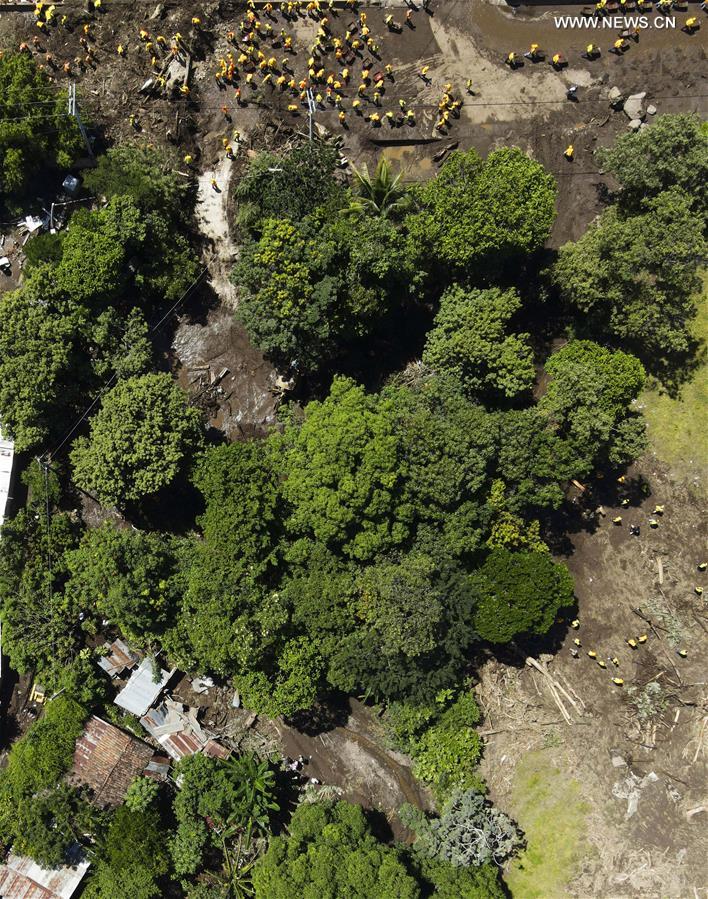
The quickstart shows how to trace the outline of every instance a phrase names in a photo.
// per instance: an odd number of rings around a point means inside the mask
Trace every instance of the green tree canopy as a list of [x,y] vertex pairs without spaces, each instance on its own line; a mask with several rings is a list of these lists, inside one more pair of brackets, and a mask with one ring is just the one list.
[[[185,231],[194,207],[194,189],[174,177],[174,158],[166,157],[164,151],[130,144],[122,144],[108,150],[98,161],[97,168],[85,175],[85,186],[110,199],[109,208],[118,199],[138,210],[142,229],[140,239],[129,248],[132,278],[135,288],[149,299],[157,302],[176,300],[196,278],[199,268],[198,260]],[[125,232],[121,232],[122,240],[125,244]]]
[[324,143],[313,141],[299,144],[284,154],[265,152],[259,154],[249,165],[245,173],[239,180],[235,189],[237,207],[236,220],[239,227],[248,234],[259,235],[266,220],[287,218],[296,223],[313,212],[319,206],[329,206],[334,210],[344,202],[345,192],[334,176],[339,156],[336,149]]
[[555,216],[556,185],[553,177],[516,147],[492,151],[484,162],[474,150],[452,152],[436,177],[418,188],[417,196],[423,211],[411,215],[407,221],[411,240],[419,251],[436,258],[442,271],[463,272],[473,276],[503,275],[511,262],[521,260],[541,247],[549,235]]
[[456,868],[446,862],[441,862],[412,851],[409,855],[409,866],[423,885],[424,895],[435,897],[435,899],[503,899],[507,894],[501,883],[498,867],[488,864],[475,868]]
[[51,84],[46,72],[41,70],[29,53],[4,52],[0,60],[0,199],[12,201],[27,193],[35,178],[47,165],[68,168],[80,153],[82,142],[75,121],[66,114],[66,100]]
[[[3,524],[0,539],[0,614],[3,626],[3,650],[15,670],[24,673],[32,670],[41,674],[45,681],[54,680],[61,668],[70,664],[80,647],[79,614],[83,609],[62,593],[67,574],[64,554],[76,545],[78,537],[76,524],[68,514],[52,511],[49,529],[43,504],[44,496],[40,494],[35,500],[36,505],[23,509]],[[51,570],[48,564],[50,551],[52,560]]]
[[204,853],[209,844],[227,853],[230,843],[242,839],[249,843],[253,832],[267,833],[271,814],[279,809],[275,799],[275,775],[269,763],[249,754],[231,758],[225,761],[198,754],[184,758],[179,764],[180,788],[175,797],[173,807],[177,829],[170,848],[177,874],[194,874],[200,869]]
[[587,476],[595,466],[614,465],[626,465],[641,454],[645,447],[644,422],[640,412],[631,406],[637,400],[645,381],[644,367],[635,356],[619,351],[614,352],[589,341],[572,341],[547,360],[545,369],[553,378],[539,404],[539,409],[551,422],[556,432],[562,436],[574,452],[576,477]]
[[278,479],[274,458],[267,441],[252,441],[209,448],[197,461],[192,479],[204,498],[205,510],[198,520],[203,536],[191,540],[180,548],[180,566],[183,576],[183,595],[177,629],[169,649],[179,663],[204,672],[230,676],[237,670],[248,671],[258,667],[279,643],[281,629],[287,619],[287,613],[279,598],[263,586],[278,562],[277,544],[280,525]]
[[265,219],[260,239],[245,246],[231,278],[241,292],[237,314],[256,346],[284,368],[295,364],[302,371],[313,370],[342,351],[343,346],[370,333],[377,322],[409,293],[410,270],[399,235],[394,225],[385,219],[329,217],[324,209],[296,223],[285,219]]
[[696,272],[706,252],[702,223],[691,209],[687,195],[673,188],[648,201],[642,214],[625,216],[617,206],[608,208],[577,242],[563,245],[550,275],[563,299],[587,318],[579,324],[585,332],[607,339],[636,354],[652,372],[660,372],[690,351],[692,343],[688,327],[695,313],[694,295],[701,286]]
[[166,252],[155,252],[153,237],[166,226],[158,212],[146,215],[129,196],[116,195],[103,209],[74,212],[69,229],[44,253],[37,256],[22,287],[0,299],[0,416],[21,451],[62,433],[68,421],[105,380],[115,374],[122,378],[142,374],[149,368],[152,354],[144,308],[136,305],[138,295],[146,306],[184,288],[195,272],[194,261],[183,266]]
[[428,334],[422,361],[439,372],[456,377],[469,397],[493,403],[513,399],[530,392],[534,379],[533,353],[529,341],[529,335],[508,333],[511,317],[521,309],[521,302],[515,290],[502,291],[496,288],[484,290],[467,290],[456,284],[443,294],[434,327]]
[[115,196],[130,197],[143,213],[158,213],[175,222],[187,217],[192,205],[191,189],[186,183],[174,177],[174,160],[167,155],[164,146],[159,150],[135,144],[124,143],[109,148],[107,152],[99,157],[95,168],[86,172],[84,179],[86,187],[109,200]]
[[78,547],[66,555],[66,562],[70,575],[64,591],[75,605],[100,617],[107,617],[129,640],[144,644],[157,637],[171,620],[176,599],[172,580],[174,557],[170,540],[160,534],[119,528],[111,522],[106,522],[100,526],[86,531]]
[[199,412],[186,404],[186,397],[168,374],[159,373],[140,376],[120,382],[104,396],[100,410],[92,420],[90,438],[80,438],[75,442],[71,457],[75,481],[83,489],[94,492],[103,504],[120,507],[155,493],[172,483],[202,440]]
[[474,617],[474,625],[480,637],[493,643],[506,643],[523,634],[546,634],[551,627],[560,608],[572,605],[574,598],[574,586],[572,576],[564,565],[553,562],[548,554],[532,552],[510,552],[504,549],[494,549],[489,555],[479,570],[470,577],[479,597]]
[[63,694],[47,704],[43,716],[10,749],[6,768],[0,769],[0,843],[6,847],[13,846],[16,852],[28,855],[47,867],[61,864],[68,849],[83,835],[82,826],[90,833],[91,818],[84,801],[75,790],[60,783],[71,766],[76,741],[83,731],[87,710]]
[[490,475],[497,450],[497,429],[494,418],[481,407],[466,400],[455,381],[449,378],[424,376],[414,387],[390,387],[382,393],[394,410],[395,432],[400,441],[406,482],[406,495],[415,527],[413,541],[418,548],[434,558],[453,559],[466,558],[478,548],[485,536],[488,519],[486,497],[490,487]]
[[291,819],[288,836],[273,837],[267,852],[256,864],[253,877],[257,899],[290,899],[294,896],[311,899],[419,899],[422,894],[418,883],[407,871],[396,850],[379,842],[371,831],[361,808],[344,802],[332,804],[318,803],[299,806]]
[[[647,207],[647,202],[666,190],[677,187],[691,197],[694,209],[704,221],[708,210],[708,128],[698,115],[690,113],[657,116],[649,128],[620,135],[613,146],[598,150],[597,155],[604,169],[613,175],[621,184],[620,201],[622,207],[629,207],[636,213]],[[667,249],[671,253],[670,244],[666,244]]]
[[454,566],[439,567],[432,558],[417,552],[411,552],[399,559],[381,559],[367,568],[359,575],[351,608],[351,625],[341,633],[339,641],[332,646],[329,676],[334,685],[349,692],[360,689],[375,697],[389,700],[413,696],[419,700],[431,699],[439,689],[455,686],[467,662],[468,651],[475,638],[472,626],[474,596],[469,590],[463,573]]
[[302,423],[288,425],[282,438],[283,462],[287,477],[282,485],[282,494],[291,509],[286,525],[296,543],[291,552],[296,552],[298,539],[313,539],[339,551],[348,557],[364,560],[403,542],[409,534],[412,511],[409,505],[400,499],[400,491],[407,475],[400,441],[394,432],[393,419],[395,408],[391,399],[382,400],[346,379],[335,378],[329,395],[324,401],[308,403]]
[[44,442],[50,433],[59,428],[73,392],[69,383],[69,372],[76,366],[79,353],[78,329],[83,317],[80,311],[67,305],[48,277],[35,277],[19,290],[4,294],[0,300],[0,414],[5,432],[13,437],[18,453]]
[[139,811],[134,811],[126,805],[122,805],[114,812],[106,836],[98,848],[92,874],[84,895],[89,899],[114,899],[118,896],[130,896],[136,899],[152,899],[165,895],[162,880],[169,870],[169,857],[167,847],[167,834],[156,809],[152,807]]

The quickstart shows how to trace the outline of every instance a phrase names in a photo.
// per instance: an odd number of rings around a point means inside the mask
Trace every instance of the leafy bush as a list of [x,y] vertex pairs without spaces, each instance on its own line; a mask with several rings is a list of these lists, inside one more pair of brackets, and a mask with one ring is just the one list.
[[479,593],[479,600],[474,615],[474,626],[481,637],[494,643],[507,643],[519,634],[546,634],[551,627],[560,608],[571,605],[574,600],[574,585],[572,576],[565,566],[554,562],[547,553],[531,552],[512,553],[505,549],[494,549],[489,555],[479,570],[472,575],[472,581]]
[[486,801],[480,793],[474,790],[453,793],[445,804],[439,817],[429,817],[413,806],[404,806],[401,810],[401,818],[416,834],[415,849],[428,857],[459,867],[479,866],[492,863],[500,866],[524,846],[523,838],[518,828],[509,817]]
[[26,734],[11,747],[6,768],[0,770],[0,842],[49,866],[60,864],[69,848],[82,833],[81,824],[89,831],[92,817],[78,792],[60,782],[71,766],[76,741],[83,731],[87,710],[63,694],[47,704],[42,718],[34,724]]
[[133,811],[138,812],[145,811],[155,800],[159,792],[160,786],[158,781],[151,777],[143,776],[135,779],[130,785],[126,793],[125,800],[126,806]]
[[388,711],[385,721],[391,741],[413,757],[413,771],[416,777],[429,783],[437,797],[442,800],[456,790],[474,789],[483,790],[483,784],[476,770],[482,751],[481,741],[474,727],[480,720],[480,711],[470,690],[457,695],[451,690],[443,690],[434,704],[419,706],[408,703],[394,703]]

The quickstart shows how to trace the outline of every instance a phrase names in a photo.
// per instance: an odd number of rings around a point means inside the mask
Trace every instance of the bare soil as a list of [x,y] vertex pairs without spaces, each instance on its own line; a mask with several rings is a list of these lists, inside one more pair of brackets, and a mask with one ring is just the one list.
[[[706,880],[708,798],[706,794],[708,754],[705,655],[708,648],[708,607],[693,587],[708,586],[708,578],[696,568],[706,555],[706,530],[697,493],[675,481],[656,459],[646,458],[621,490],[632,496],[642,477],[648,482],[652,494],[625,507],[604,501],[606,515],[573,536],[567,562],[576,582],[578,631],[561,622],[548,648],[548,669],[577,699],[581,715],[569,707],[573,723],[566,725],[541,676],[522,662],[511,666],[492,659],[481,669],[478,693],[485,715],[486,747],[483,768],[494,801],[504,808],[511,802],[516,768],[528,753],[546,749],[549,762],[579,784],[581,798],[589,807],[588,838],[593,850],[580,860],[563,896],[589,897],[685,897],[702,894]],[[632,690],[643,691],[651,681],[660,684],[665,709],[642,722],[632,701]],[[656,503],[666,508],[656,531],[647,525]],[[616,485],[600,484],[593,502],[615,492]],[[648,640],[633,650],[625,641],[644,634]],[[586,654],[590,650],[607,663],[604,670]],[[640,524],[640,537],[630,536],[630,523]],[[632,610],[639,609],[651,620],[653,627]],[[625,682],[620,688],[610,678],[620,676]],[[617,514],[623,518],[621,527],[611,523]],[[684,660],[676,651],[685,648],[689,654]],[[574,658],[574,639],[582,640]]]

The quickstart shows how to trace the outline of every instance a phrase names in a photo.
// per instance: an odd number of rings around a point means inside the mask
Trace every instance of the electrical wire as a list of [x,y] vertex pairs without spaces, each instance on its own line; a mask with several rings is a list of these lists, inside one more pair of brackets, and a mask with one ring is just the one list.
[[[66,433],[58,445],[51,451],[47,452],[42,456],[42,460],[47,461],[57,455],[100,401],[105,393],[118,377],[118,372],[115,373],[105,382],[92,402],[76,420],[72,426]],[[197,285],[201,283],[209,269],[205,266],[194,280],[177,300],[158,321],[148,331],[148,335],[153,334],[172,314]],[[126,353],[131,350],[133,346],[126,346]]]

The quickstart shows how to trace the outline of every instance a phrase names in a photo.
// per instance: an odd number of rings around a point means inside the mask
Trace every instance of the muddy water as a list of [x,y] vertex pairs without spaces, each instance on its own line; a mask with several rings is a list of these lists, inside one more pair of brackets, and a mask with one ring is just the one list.
[[[589,22],[585,27],[559,27],[556,23],[556,16],[568,16],[581,17],[583,3],[546,5],[532,4],[515,7],[477,2],[470,5],[459,3],[460,10],[453,16],[459,22],[466,19],[479,33],[486,48],[498,51],[505,56],[509,51],[523,52],[533,43],[537,43],[549,53],[561,52],[570,58],[578,56],[591,41],[604,49],[609,48],[617,37],[617,29],[613,27],[592,28]],[[653,49],[673,47],[689,48],[708,45],[708,18],[695,1],[688,5],[689,12],[674,12],[676,28],[660,27],[668,24],[664,16],[651,12],[647,14],[648,27],[641,29],[639,48],[631,47],[630,52],[646,47]],[[693,35],[688,35],[680,30],[688,16],[697,16],[704,27]],[[638,16],[643,14],[632,12],[628,16]]]

